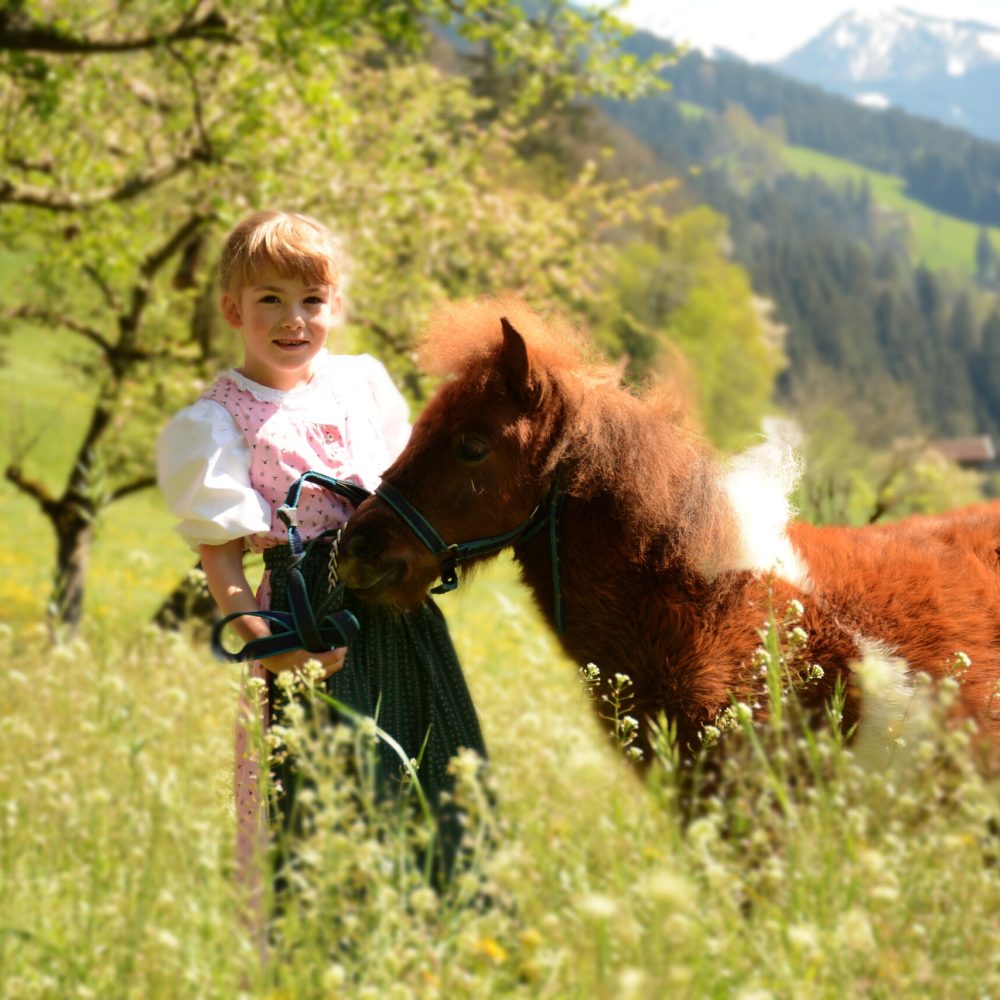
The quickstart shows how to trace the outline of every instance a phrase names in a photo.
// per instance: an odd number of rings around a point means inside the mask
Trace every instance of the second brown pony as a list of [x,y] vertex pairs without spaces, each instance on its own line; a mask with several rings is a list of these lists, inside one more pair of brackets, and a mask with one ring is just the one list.
[[[823,679],[809,686],[817,705],[829,697],[837,677],[851,678],[851,665],[876,653],[886,666],[888,681],[880,695],[863,701],[857,686],[849,683],[844,725],[877,740],[905,710],[917,670],[937,679],[953,671],[959,651],[972,661],[962,673],[957,714],[976,718],[983,734],[1000,732],[1000,698],[995,697],[1000,670],[1000,504],[866,528],[821,527],[788,522],[782,464],[767,450],[727,465],[689,428],[682,407],[668,395],[635,396],[619,386],[616,370],[588,360],[588,344],[571,330],[543,322],[515,298],[452,306],[437,316],[420,352],[425,369],[445,379],[415,425],[409,445],[383,479],[430,523],[447,544],[511,532],[558,491],[558,572],[553,573],[550,532],[542,529],[513,542],[514,557],[540,609],[555,627],[557,601],[564,610],[563,646],[573,660],[631,676],[635,694],[632,712],[643,727],[662,712],[675,723],[682,747],[697,748],[703,728],[735,699],[754,700],[760,684],[753,656],[770,609],[801,601],[807,663],[823,667]],[[341,574],[347,585],[368,599],[409,607],[421,602],[442,571],[442,563],[382,497],[366,500],[351,519],[341,544]]]

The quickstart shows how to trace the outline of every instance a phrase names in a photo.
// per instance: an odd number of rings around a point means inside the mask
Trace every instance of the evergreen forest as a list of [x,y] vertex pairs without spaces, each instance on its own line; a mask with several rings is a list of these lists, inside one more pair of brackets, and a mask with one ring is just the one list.
[[[1000,241],[992,199],[1000,198],[1000,147],[898,112],[878,113],[761,69],[733,61],[711,61],[694,52],[671,63],[661,74],[671,88],[627,102],[602,102],[602,110],[631,135],[640,136],[655,157],[655,164],[632,157],[636,171],[656,174],[657,168],[680,179],[679,204],[706,203],[726,217],[733,256],[750,274],[755,290],[775,303],[774,317],[786,330],[787,365],[780,378],[780,393],[793,406],[826,380],[831,398],[866,411],[865,401],[880,400],[891,411],[866,424],[883,446],[906,428],[943,437],[1000,432],[998,289],[1000,285]],[[977,231],[946,269],[923,261],[909,215],[882,205],[867,179],[838,178],[792,170],[785,153],[789,145],[834,152],[840,160],[880,169],[905,179],[905,193],[914,203],[932,206],[945,216],[972,219]],[[629,40],[628,47],[647,56],[664,52],[664,43],[641,33]],[[955,195],[975,188],[989,193],[961,204],[933,196],[934,184]],[[955,180],[943,159],[962,163],[967,176]],[[925,170],[934,182],[916,179]]]

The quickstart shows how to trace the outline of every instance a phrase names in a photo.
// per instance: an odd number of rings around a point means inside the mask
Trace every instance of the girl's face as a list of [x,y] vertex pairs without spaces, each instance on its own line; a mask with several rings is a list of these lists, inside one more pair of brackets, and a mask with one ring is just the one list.
[[340,297],[330,284],[308,285],[299,277],[283,278],[273,271],[268,270],[255,275],[250,284],[234,295],[223,293],[221,305],[224,318],[234,328],[240,330],[244,343],[244,361],[241,371],[248,379],[275,389],[286,390],[309,381],[313,373],[313,363],[326,344],[327,335],[341,308]]

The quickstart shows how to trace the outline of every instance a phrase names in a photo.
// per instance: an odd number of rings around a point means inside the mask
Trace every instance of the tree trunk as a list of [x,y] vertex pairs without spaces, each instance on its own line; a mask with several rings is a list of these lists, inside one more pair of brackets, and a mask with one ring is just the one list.
[[71,632],[75,632],[82,614],[85,582],[93,534],[93,516],[89,511],[80,509],[76,504],[63,504],[52,519],[57,538],[57,555],[52,595],[49,602],[50,614],[55,620],[68,626]]

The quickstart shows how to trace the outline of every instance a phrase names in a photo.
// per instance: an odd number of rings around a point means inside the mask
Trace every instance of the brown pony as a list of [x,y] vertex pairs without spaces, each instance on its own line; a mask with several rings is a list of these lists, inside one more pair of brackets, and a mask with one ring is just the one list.
[[817,706],[829,699],[836,677],[851,678],[851,665],[871,654],[880,654],[888,669],[889,687],[862,707],[858,685],[849,685],[844,728],[866,721],[884,731],[906,708],[917,670],[937,679],[953,670],[958,650],[972,659],[963,673],[956,711],[996,736],[1000,727],[1000,698],[990,704],[1000,673],[1000,504],[864,528],[814,526],[788,522],[787,491],[794,483],[777,448],[763,446],[725,465],[687,424],[682,406],[666,392],[639,398],[620,387],[615,369],[588,361],[586,342],[567,328],[545,323],[514,298],[451,306],[438,315],[423,343],[422,362],[444,381],[416,423],[408,447],[384,475],[390,493],[365,500],[350,520],[341,543],[341,576],[364,598],[408,608],[421,602],[452,553],[433,552],[400,517],[398,497],[421,513],[446,544],[502,535],[558,511],[556,573],[550,524],[513,540],[513,554],[541,611],[556,626],[558,604],[566,622],[560,639],[572,659],[631,676],[635,694],[632,712],[643,726],[662,711],[676,725],[681,746],[697,747],[703,727],[736,698],[754,700],[760,686],[754,653],[771,606],[780,613],[793,597],[803,604],[804,656],[824,669],[824,678],[808,686]]

